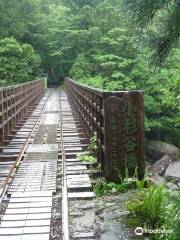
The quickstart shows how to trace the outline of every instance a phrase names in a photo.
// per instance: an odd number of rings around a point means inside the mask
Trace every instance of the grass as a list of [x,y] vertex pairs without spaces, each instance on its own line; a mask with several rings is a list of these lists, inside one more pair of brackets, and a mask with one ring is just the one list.
[[95,157],[97,153],[97,137],[95,133],[94,136],[90,139],[90,143],[87,148],[87,151],[84,151],[84,152],[77,155],[77,159],[83,162],[92,164],[97,163],[97,158]]
[[98,179],[95,184],[94,183],[93,189],[96,194],[96,196],[110,195],[114,194],[113,195],[120,193],[125,192],[129,190],[134,188],[134,185],[132,181],[131,180],[127,180],[121,183],[116,183],[107,181],[103,178],[104,179]]
[[138,199],[130,201],[127,204],[128,210],[131,212],[135,212],[137,216],[138,216],[144,220],[146,224],[147,225],[153,228],[161,225],[161,222],[166,211],[167,201],[167,192],[164,186],[165,185],[159,185],[157,186],[150,186],[142,191],[141,192]]
[[140,214],[144,217],[148,224],[150,224],[153,228],[157,226],[160,226],[162,220],[166,212],[167,200],[167,192],[164,186],[163,185],[159,185],[157,186],[153,186],[148,188],[146,191],[142,192],[141,197],[141,202],[139,206],[139,214]]
[[139,193],[143,188],[147,186],[148,182],[148,178],[146,174],[143,180],[138,180],[137,176],[137,172],[136,172],[134,177],[130,178],[129,175],[127,167],[125,173],[125,177],[124,180],[119,172],[119,182],[117,183],[108,181],[107,182],[105,178],[99,179],[98,179],[94,185],[94,190],[97,196],[108,195],[112,194],[116,194],[126,192],[133,189],[137,189]]
[[90,155],[89,154],[88,152],[84,152],[82,153],[77,155],[77,159],[81,161],[86,163],[93,164],[97,162],[97,159],[94,157]]
[[172,196],[171,198],[170,194],[164,185],[160,185],[148,186],[147,189],[143,189],[142,191],[138,192],[138,197],[127,202],[127,207],[130,212],[136,215],[136,219],[141,221],[143,226],[144,227],[155,230],[155,229],[159,229],[172,230],[172,233],[157,233],[153,235],[152,239],[159,240],[163,239],[166,240],[178,240],[180,235],[180,194],[178,193]]
[[156,234],[155,236],[155,240],[163,240],[161,239],[170,240],[176,240],[180,239],[180,193],[175,192],[168,195],[169,198],[168,199],[167,209],[166,213],[164,217],[163,228],[167,230],[172,230],[172,233],[170,234]]

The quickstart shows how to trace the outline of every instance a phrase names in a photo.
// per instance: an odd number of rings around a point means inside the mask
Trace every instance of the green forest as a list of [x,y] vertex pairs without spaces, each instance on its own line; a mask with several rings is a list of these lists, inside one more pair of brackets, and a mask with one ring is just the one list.
[[36,79],[40,77],[48,77],[49,82],[60,84],[67,75],[75,80],[87,85],[107,90],[143,90],[145,97],[145,125],[147,138],[158,139],[178,145],[178,136],[180,124],[180,116],[178,116],[180,72],[180,47],[179,43],[180,21],[180,4],[178,0],[158,0],[154,1],[120,0],[0,0],[0,87],[20,83]]

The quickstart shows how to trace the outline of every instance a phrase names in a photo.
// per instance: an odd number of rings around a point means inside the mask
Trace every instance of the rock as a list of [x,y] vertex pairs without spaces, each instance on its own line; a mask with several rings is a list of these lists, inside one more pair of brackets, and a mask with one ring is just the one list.
[[163,157],[153,164],[152,168],[152,172],[155,173],[159,174],[160,176],[164,175],[165,172],[167,168],[172,161],[172,160],[168,155],[164,155]]
[[173,163],[167,168],[164,176],[168,179],[170,180],[174,179],[175,180],[180,181],[180,162],[175,162]]
[[169,155],[172,159],[173,160],[178,160],[179,154],[179,150],[178,148],[174,146],[160,141],[154,140],[150,140],[146,142],[146,154],[149,160],[150,159],[155,161],[153,162],[155,162],[165,155]]
[[155,174],[150,177],[150,181],[155,184],[165,184],[166,183],[165,179],[157,174]]
[[112,212],[108,211],[103,212],[103,214],[99,217],[102,219],[108,220],[119,219],[122,217],[127,215],[131,213],[128,211],[117,211],[117,210]]
[[93,229],[93,226],[95,222],[95,216],[94,212],[88,211],[86,211],[83,216],[77,218],[73,218],[74,225],[77,226],[84,228],[88,229],[87,228]]
[[79,217],[83,215],[83,212],[81,211],[76,211],[78,210],[71,212],[70,211],[70,216],[77,217]]
[[145,158],[145,166],[149,167],[150,165],[151,167],[152,163],[154,163],[154,159],[153,159],[146,155]]
[[121,194],[123,193],[121,193],[117,195],[111,196],[109,200],[109,201],[119,203],[117,204],[123,203],[129,199],[132,195],[136,195],[136,192],[130,191],[128,192]]
[[89,202],[85,203],[83,205],[79,206],[80,209],[85,210],[91,209],[95,207],[95,203],[93,202]]
[[106,202],[105,207],[110,207],[115,205],[117,204],[113,202],[111,203],[107,203]]
[[151,172],[152,170],[152,168],[153,164],[147,161],[145,161],[145,168],[147,172]]
[[171,190],[179,190],[178,186],[175,184],[171,182],[169,182],[168,184],[167,182],[167,187]]
[[116,211],[114,214],[114,219],[118,219],[124,216],[126,216],[130,214],[130,212],[128,211],[123,211],[119,212],[121,211]]

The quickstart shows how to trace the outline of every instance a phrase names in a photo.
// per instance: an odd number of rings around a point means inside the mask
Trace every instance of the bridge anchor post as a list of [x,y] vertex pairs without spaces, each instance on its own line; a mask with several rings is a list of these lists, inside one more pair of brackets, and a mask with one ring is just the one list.
[[139,179],[143,179],[144,175],[145,162],[144,157],[144,100],[142,92],[136,91],[132,91],[130,92],[126,92],[122,97],[122,93],[118,96],[112,96],[105,99],[104,103],[105,129],[104,139],[105,145],[105,177],[109,180],[115,182],[119,182],[123,180],[126,176],[131,177],[137,174]]

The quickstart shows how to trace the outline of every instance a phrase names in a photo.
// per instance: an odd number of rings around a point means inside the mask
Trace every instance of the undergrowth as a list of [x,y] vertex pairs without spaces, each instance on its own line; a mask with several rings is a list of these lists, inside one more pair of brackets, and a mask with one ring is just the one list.
[[97,154],[98,147],[97,142],[97,135],[95,132],[93,136],[90,140],[90,143],[87,149],[89,151],[93,154]]
[[94,185],[93,187],[94,191],[96,194],[96,196],[108,195],[117,194],[123,192],[125,192],[129,190],[134,188],[134,184],[132,180],[131,182],[131,179],[126,179],[128,180],[121,182],[123,183],[116,183],[107,181],[103,178],[104,179],[98,179]]
[[82,153],[77,155],[77,159],[83,162],[84,162],[88,163],[93,164],[97,162],[97,159],[93,156],[88,153],[88,152],[84,152]]
[[166,211],[167,198],[167,194],[166,190],[163,185],[159,185],[157,186],[151,186],[141,191],[138,199],[129,201],[127,204],[128,209],[130,212],[134,211],[137,215],[145,221],[147,225],[149,225],[154,228],[155,226],[159,226],[161,224],[162,220],[162,215],[164,215]]
[[168,199],[166,208],[166,212],[164,216],[163,217],[163,223],[161,227],[162,228],[172,231],[172,233],[168,234],[169,233],[163,234],[156,234],[154,239],[157,240],[176,240],[180,239],[180,193],[175,192],[175,193],[168,194]]
[[[152,236],[152,239],[157,240],[178,240],[180,236],[180,195],[179,193],[172,196],[168,191],[164,185],[160,184],[161,185],[156,185],[152,186],[150,185],[146,188],[140,190],[137,198],[131,200],[127,202],[127,207],[130,212],[136,215],[136,218],[140,219],[143,224],[142,227],[154,230],[159,229],[163,229],[167,230],[166,232],[156,233]],[[171,233],[167,232],[169,230],[173,231]]]
[[119,174],[119,182],[112,182],[108,181],[104,178],[98,179],[94,185],[94,190],[97,196],[99,196],[111,194],[116,194],[129,191],[129,190],[136,189],[139,191],[140,191],[145,187],[146,187],[148,183],[148,178],[146,173],[144,177],[142,180],[139,180],[138,177],[138,173],[136,169],[135,174],[133,177],[129,177],[128,167],[125,170],[125,176],[123,179],[120,173]]
[[97,162],[97,158],[96,156],[98,147],[97,146],[97,135],[94,133],[93,137],[90,139],[90,143],[87,148],[87,151],[85,151],[79,154],[77,154],[77,159],[83,162],[84,162],[88,163],[93,164]]

